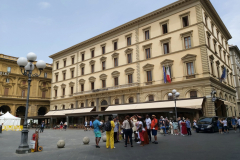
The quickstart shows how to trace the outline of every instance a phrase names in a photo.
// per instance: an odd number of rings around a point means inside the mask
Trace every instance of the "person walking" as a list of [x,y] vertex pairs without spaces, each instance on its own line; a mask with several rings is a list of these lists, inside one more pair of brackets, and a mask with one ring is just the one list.
[[117,143],[118,141],[117,137],[119,126],[118,121],[117,123],[117,119],[115,116],[114,121],[115,126],[114,129],[114,143]]
[[158,120],[157,120],[155,115],[152,115],[152,119],[151,126],[152,134],[154,137],[154,141],[151,143],[158,144],[157,140],[157,136],[158,124]]
[[105,123],[106,137],[106,148],[109,148],[109,145],[111,149],[115,148],[114,145],[114,130],[115,126],[114,121],[113,121],[111,116],[107,119],[109,120]]
[[236,121],[235,116],[233,116],[231,120],[231,124],[233,128],[235,131],[236,134],[237,126],[237,119]]
[[217,122],[217,125],[219,130],[219,134],[222,134],[223,123],[220,118],[219,118]]
[[169,127],[170,129],[169,125],[170,127],[170,123],[167,116],[165,119],[165,122],[166,134],[169,134]]
[[173,124],[174,135],[178,135],[178,122],[175,120],[174,119],[172,126]]
[[221,122],[223,122],[224,132],[225,134],[226,132],[229,133],[228,128],[227,120],[226,119],[222,119],[224,120]]
[[146,125],[143,119],[144,118],[139,117],[139,126],[138,130],[141,142],[140,146],[144,146],[144,134]]
[[93,123],[93,125],[95,136],[96,148],[100,148],[99,143],[101,138],[101,134],[100,129],[101,124],[99,120],[99,116],[98,115]]
[[89,122],[85,121],[84,126],[85,127],[84,131],[87,131],[87,127],[88,123]]
[[91,119],[89,123],[90,126],[89,131],[93,129],[93,124]]
[[189,119],[187,117],[186,120],[185,124],[186,122],[186,124],[188,137],[190,135],[191,136],[192,135],[191,130],[191,123]]
[[162,120],[162,125],[160,126],[163,126],[159,129],[163,129],[163,133],[165,137],[165,134],[167,134],[166,131],[166,122],[164,118]]
[[60,130],[64,129],[63,128],[63,122],[61,120],[60,125]]
[[187,133],[187,129],[186,124],[183,120],[181,123],[181,132],[182,136],[185,136]]
[[45,123],[46,122],[42,121],[40,129],[40,134],[42,132],[43,133],[45,125]]
[[147,132],[150,143],[151,141],[151,119],[150,119],[148,114],[147,113],[145,122],[147,127]]
[[135,139],[134,138],[135,142],[139,141],[137,139],[137,132],[136,134],[137,129],[136,125],[137,121],[137,118],[135,114],[132,118],[131,116],[131,118],[133,122],[133,127],[132,127]]
[[182,127],[181,123],[183,122],[181,119],[181,117],[178,117],[178,121],[179,129],[180,134],[182,135]]
[[170,119],[170,124],[169,122],[170,125],[171,135],[173,135],[173,122],[171,117]]
[[67,128],[67,121],[66,123],[65,121],[64,126],[65,132]]
[[123,124],[122,126],[125,137],[125,147],[127,147],[128,138],[130,141],[131,147],[133,147],[132,141],[132,137],[133,129],[132,131],[133,123],[130,119],[129,115],[128,114],[125,118],[124,122],[123,120]]

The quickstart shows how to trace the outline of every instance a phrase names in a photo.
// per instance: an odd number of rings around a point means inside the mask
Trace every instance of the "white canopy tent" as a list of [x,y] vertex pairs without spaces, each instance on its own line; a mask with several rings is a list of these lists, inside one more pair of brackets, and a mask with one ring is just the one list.
[[1,125],[3,122],[3,126],[19,126],[20,124],[21,118],[16,117],[11,114],[8,112],[7,111],[4,115],[0,116],[0,123]]

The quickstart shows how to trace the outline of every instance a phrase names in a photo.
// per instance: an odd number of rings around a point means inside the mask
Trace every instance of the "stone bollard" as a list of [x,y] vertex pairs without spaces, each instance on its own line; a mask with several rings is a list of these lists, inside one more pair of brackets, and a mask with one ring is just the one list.
[[60,148],[64,148],[65,144],[65,141],[63,140],[59,140],[57,143],[57,147]]
[[89,144],[90,140],[88,137],[84,137],[83,140],[83,144],[85,145]]
[[106,142],[106,136],[105,134],[102,138],[102,141],[105,142]]

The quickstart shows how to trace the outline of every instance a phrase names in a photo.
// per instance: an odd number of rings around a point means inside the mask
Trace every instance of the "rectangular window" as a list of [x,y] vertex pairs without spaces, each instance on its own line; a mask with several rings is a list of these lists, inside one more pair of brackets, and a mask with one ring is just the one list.
[[62,108],[65,109],[65,105],[63,105]]
[[221,60],[222,58],[221,47],[219,47],[219,53]]
[[82,67],[81,70],[81,75],[84,75],[84,67]]
[[8,94],[9,88],[5,88],[4,91],[4,95],[7,96]]
[[91,82],[91,90],[94,90],[94,82]]
[[74,107],[73,103],[72,105],[71,103],[71,109],[75,108]]
[[84,57],[85,58],[83,53],[82,56],[82,61],[84,61]]
[[115,77],[114,80],[114,85],[117,86],[118,84],[118,77]]
[[189,25],[189,23],[188,16],[184,16],[186,17],[182,17],[183,28],[184,27],[190,26]]
[[42,94],[42,98],[45,98],[45,93],[47,92],[43,91]]
[[191,37],[189,36],[190,37],[185,37],[184,39],[185,49],[187,49],[191,48]]
[[224,53],[224,59],[225,63],[227,63],[226,60],[226,53],[224,51],[223,55]]
[[57,90],[55,90],[55,97],[57,97]]
[[163,44],[164,50],[164,54],[168,54],[169,52],[169,43],[165,43]]
[[219,67],[217,67],[217,70],[218,78],[220,78]]
[[219,41],[219,31],[217,31],[217,38]]
[[106,86],[106,80],[102,80],[102,88],[105,88]]
[[72,64],[74,64],[74,57],[72,57]]
[[95,64],[91,65],[91,73],[94,73],[94,65]]
[[22,90],[21,96],[24,97],[25,97],[25,90]]
[[170,76],[171,81],[172,79],[171,70],[171,66],[166,66],[165,68],[164,66],[165,72],[166,74],[167,72],[167,68],[169,68]]
[[115,104],[119,104],[119,99],[115,99]]
[[65,88],[63,88],[63,97],[65,94]]
[[71,95],[73,95],[73,87],[71,87]]
[[146,49],[145,48],[146,58],[147,59],[151,58],[150,49],[150,48]]
[[114,67],[117,67],[118,65],[118,58],[114,58]]
[[212,62],[210,63],[211,67],[211,71],[212,75],[214,74],[213,63]]
[[74,78],[74,70],[72,70],[71,73],[71,77]]
[[147,81],[150,82],[152,81],[152,75],[151,71],[147,71]]
[[128,37],[127,40],[127,46],[131,45],[131,37]]
[[133,83],[132,78],[132,74],[129,74],[128,77],[128,83]]
[[187,66],[187,75],[194,75],[194,71],[193,62],[188,63],[186,64]]
[[207,20],[208,18],[206,15],[205,17],[205,24],[207,28],[208,26]]
[[148,40],[150,38],[149,34],[149,30],[148,30],[146,31],[145,32],[145,40]]
[[132,55],[131,54],[127,54],[127,57],[128,63],[132,63]]
[[213,41],[214,47],[214,52],[217,53],[216,46],[216,41]]
[[210,48],[210,38],[211,37],[207,36],[207,44]]
[[46,87],[46,82],[43,82],[43,87]]
[[11,67],[7,67],[7,73],[11,73]]
[[106,66],[105,68],[105,61],[103,61],[102,64],[102,70],[105,70]]
[[84,84],[81,84],[81,91],[84,91]]
[[56,75],[56,82],[58,82],[58,75]]
[[47,73],[44,73],[44,78],[47,78]]
[[60,68],[59,67],[59,63],[56,63],[56,69]]
[[66,77],[66,73],[63,73],[63,79],[64,81]]
[[190,91],[190,98],[197,98],[197,91]]
[[91,102],[91,106],[93,107],[94,106],[94,102]]
[[163,24],[165,25],[162,25],[162,30],[163,34],[169,33],[168,32],[167,24]]
[[91,52],[91,56],[93,59],[94,55],[94,50],[92,50]]
[[26,80],[23,80],[22,83],[24,85],[26,85]]
[[117,50],[118,49],[117,42],[114,42],[114,50]]
[[66,60],[64,60],[64,67],[66,67]]
[[102,54],[105,54],[105,46],[102,46]]
[[84,107],[84,103],[81,103],[81,107]]
[[7,77],[6,79],[6,83],[9,83],[9,79]]

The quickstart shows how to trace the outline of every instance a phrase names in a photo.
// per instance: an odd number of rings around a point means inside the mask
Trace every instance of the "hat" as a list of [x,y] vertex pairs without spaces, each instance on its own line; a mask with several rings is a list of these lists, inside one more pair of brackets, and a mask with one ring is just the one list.
[[155,117],[157,116],[153,115],[151,116]]

